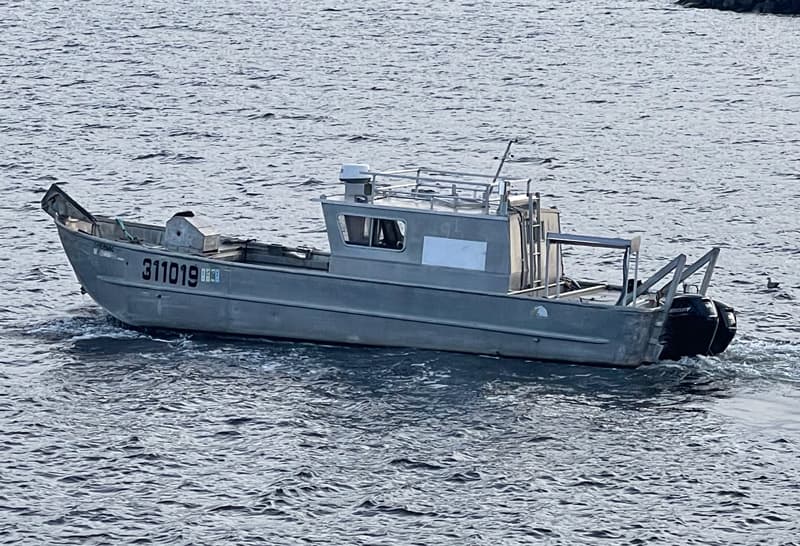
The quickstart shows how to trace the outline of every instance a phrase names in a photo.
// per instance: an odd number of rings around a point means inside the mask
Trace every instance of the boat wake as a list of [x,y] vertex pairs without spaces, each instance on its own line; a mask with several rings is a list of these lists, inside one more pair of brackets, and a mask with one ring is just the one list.
[[800,344],[797,343],[771,340],[767,341],[743,335],[737,342],[732,345],[727,353],[719,358],[700,359],[700,361],[709,361],[709,367],[720,369],[718,373],[733,372],[739,378],[743,380],[766,380],[797,384],[800,383]]
[[26,327],[20,327],[15,330],[17,334],[23,336],[32,336],[52,342],[76,342],[94,339],[133,339],[150,337],[145,334],[129,328],[98,309],[82,309],[76,315],[49,320]]
[[677,361],[665,361],[631,370],[596,368],[578,365],[565,366],[558,364],[492,357],[492,366],[487,367],[483,356],[410,349],[375,348],[327,345],[257,338],[163,331],[143,331],[127,327],[96,308],[79,308],[73,315],[6,330],[16,337],[33,337],[50,344],[61,345],[63,352],[112,361],[121,357],[171,361],[202,359],[207,365],[257,367],[261,370],[285,367],[308,371],[314,366],[339,368],[351,373],[383,374],[379,370],[395,372],[404,366],[463,380],[489,383],[497,381],[539,382],[543,385],[570,384],[580,390],[609,387],[614,391],[635,384],[643,388],[679,388],[691,386],[689,390],[703,389],[702,385],[719,385],[760,388],[772,383],[800,384],[800,344],[762,340],[744,334],[723,355],[708,357],[685,357]]

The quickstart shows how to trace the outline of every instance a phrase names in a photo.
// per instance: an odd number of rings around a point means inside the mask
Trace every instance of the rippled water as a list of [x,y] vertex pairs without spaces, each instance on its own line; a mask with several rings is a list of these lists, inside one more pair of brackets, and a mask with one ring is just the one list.
[[[797,543],[800,532],[800,248],[800,196],[800,19],[681,9],[669,1],[571,2],[363,2],[351,9],[327,2],[123,3],[94,1],[0,3],[0,342],[0,541],[7,543],[168,543],[517,544],[540,539],[555,543]],[[723,247],[713,293],[740,309],[740,335],[726,354],[630,370],[608,370],[418,351],[365,349],[132,332],[110,320],[78,289],[49,219],[37,207],[44,189],[55,180],[95,211],[158,222],[187,206],[203,212],[228,233],[325,246],[324,231],[313,196],[336,191],[338,163],[356,160],[382,167],[416,164],[490,171],[507,138],[520,138],[507,172],[538,177],[540,190],[562,210],[565,230],[644,235],[644,272],[683,250],[696,257],[714,244]],[[570,271],[590,271],[602,257],[569,263]],[[766,291],[766,275],[781,282],[780,290]]]

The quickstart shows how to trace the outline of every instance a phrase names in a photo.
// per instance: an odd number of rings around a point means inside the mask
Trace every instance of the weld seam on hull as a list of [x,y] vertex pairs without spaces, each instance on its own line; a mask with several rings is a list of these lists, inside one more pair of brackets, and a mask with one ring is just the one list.
[[452,327],[514,335],[519,335],[536,338],[542,338],[588,344],[609,344],[608,338],[580,336],[509,327],[503,328],[466,322],[458,322],[447,320],[432,320],[419,317],[413,317],[384,313],[365,312],[339,307],[331,307],[300,303],[283,300],[269,300],[262,298],[250,298],[229,294],[216,294],[205,292],[188,292],[167,286],[156,288],[145,284],[128,282],[100,275],[96,278],[109,284],[152,291],[169,292],[187,296],[200,295],[220,299],[242,301],[248,303],[276,305],[280,306],[371,317]]

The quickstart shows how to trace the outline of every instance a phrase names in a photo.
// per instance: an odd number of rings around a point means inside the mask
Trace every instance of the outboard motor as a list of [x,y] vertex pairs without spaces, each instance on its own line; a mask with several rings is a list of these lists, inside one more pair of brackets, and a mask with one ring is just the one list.
[[716,333],[712,341],[709,352],[712,355],[720,354],[726,349],[734,337],[737,331],[737,321],[735,311],[733,307],[719,301],[714,300],[714,302],[719,319]]
[[[662,335],[663,348],[659,359],[676,360],[684,356],[706,355],[711,354],[711,347],[718,329],[719,317],[716,304],[710,298],[697,294],[683,294],[675,297],[669,310]],[[724,340],[721,336],[720,343]]]

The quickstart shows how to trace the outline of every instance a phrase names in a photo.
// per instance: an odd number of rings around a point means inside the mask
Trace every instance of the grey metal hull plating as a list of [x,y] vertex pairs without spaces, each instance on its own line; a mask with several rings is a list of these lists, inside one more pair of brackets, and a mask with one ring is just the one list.
[[[206,258],[103,239],[70,229],[56,221],[63,246],[81,285],[99,305],[123,323],[138,327],[162,328],[340,343],[408,347],[601,365],[632,367],[657,360],[661,347],[658,341],[662,316],[660,310],[578,303],[464,291],[344,277],[303,268],[251,265]],[[144,279],[143,263],[158,260],[216,272],[208,279],[205,275],[193,286]]]

